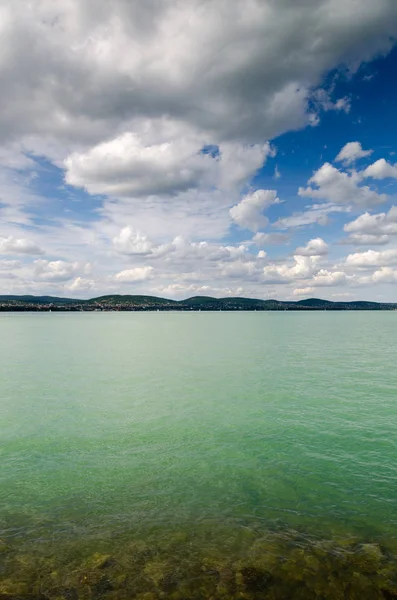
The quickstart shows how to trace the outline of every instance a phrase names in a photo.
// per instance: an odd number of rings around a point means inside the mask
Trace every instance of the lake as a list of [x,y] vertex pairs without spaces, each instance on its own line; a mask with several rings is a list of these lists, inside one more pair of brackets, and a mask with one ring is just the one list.
[[[117,598],[285,598],[397,598],[394,576],[397,534],[397,312],[132,313],[0,313],[0,573],[6,583],[0,589],[9,598],[33,594],[75,600],[80,597]],[[344,584],[341,595],[331,588]]]

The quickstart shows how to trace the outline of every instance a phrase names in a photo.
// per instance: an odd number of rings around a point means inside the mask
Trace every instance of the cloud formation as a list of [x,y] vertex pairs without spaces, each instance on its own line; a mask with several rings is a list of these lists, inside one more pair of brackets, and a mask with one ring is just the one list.
[[263,213],[271,205],[279,202],[276,190],[268,190],[260,189],[247,195],[242,199],[240,203],[230,209],[230,215],[235,223],[244,228],[256,232],[260,229],[266,227],[268,223],[268,220]]
[[299,188],[299,195],[303,197],[308,197],[336,204],[347,205],[356,205],[362,207],[371,207],[386,202],[388,198],[386,194],[380,194],[373,190],[367,186],[360,185],[361,178],[359,174],[355,172],[350,174],[339,170],[329,163],[325,163],[309,180],[310,185],[306,188]]
[[337,162],[342,162],[347,165],[349,165],[362,158],[370,156],[373,152],[373,150],[363,150],[361,143],[356,141],[347,143],[341,150],[334,160]]
[[124,270],[120,272],[115,275],[115,279],[119,282],[125,283],[129,283],[143,281],[147,280],[153,276],[153,267],[149,266],[144,266],[142,267],[137,267],[130,269]]
[[55,261],[41,260],[36,260],[34,263],[34,276],[36,280],[51,282],[62,282],[70,280],[80,272],[87,274],[91,271],[91,266],[89,263],[81,264],[77,262],[71,263],[60,260]]
[[397,180],[397,164],[392,165],[382,158],[377,161],[366,168],[363,173],[364,177],[376,179],[384,179],[389,177]]
[[372,267],[380,267],[397,264],[397,249],[389,249],[391,250],[379,251],[369,250],[365,252],[351,254],[346,257],[346,264],[349,268],[350,266],[363,268]]
[[[0,65],[1,88],[0,137],[0,253],[19,260],[1,261],[5,290],[24,291],[49,290],[75,294],[132,290],[148,292],[237,294],[266,296],[285,286],[285,295],[322,286],[359,285],[366,278],[370,284],[394,280],[384,254],[363,267],[368,257],[346,260],[331,228],[335,221],[348,235],[344,242],[361,246],[381,246],[390,253],[396,228],[392,188],[381,180],[395,176],[396,166],[382,159],[356,172],[358,162],[373,154],[357,141],[348,142],[334,158],[337,150],[328,151],[324,139],[324,157],[302,167],[304,158],[297,142],[302,173],[292,170],[284,151],[277,155],[278,135],[319,126],[326,118],[351,120],[356,96],[349,91],[337,95],[334,69],[356,75],[362,63],[386,54],[395,42],[397,30],[397,4],[392,0],[361,0],[359,11],[355,0],[302,0],[279,2],[272,0],[184,0],[112,0],[32,0],[22,12],[14,0],[4,0],[1,10],[0,31],[4,53]],[[384,203],[383,213],[373,214],[373,209]],[[286,244],[297,248],[292,258]]]
[[6,237],[8,238],[0,238],[0,255],[16,255],[20,254],[33,255],[37,255],[44,254],[44,250],[35,243],[27,239],[22,238],[18,238],[11,236]]
[[328,246],[325,241],[321,238],[316,238],[309,241],[305,247],[300,247],[296,249],[295,254],[303,256],[323,256],[328,254]]
[[[357,236],[371,236],[376,243],[384,243],[385,241],[389,241],[389,235],[397,235],[397,207],[393,205],[387,213],[370,214],[369,212],[365,212],[356,219],[344,225],[344,231],[353,235],[357,239]],[[366,239],[358,237],[358,239]]]
[[[258,143],[309,123],[312,116],[309,106],[311,90],[319,84],[324,73],[341,64],[353,67],[390,48],[397,24],[397,8],[393,0],[362,0],[359,11],[354,0],[309,0],[284,4],[269,0],[205,2],[190,0],[180,3],[169,0],[162,1],[116,0],[112,2],[84,0],[36,0],[23,12],[13,0],[4,0],[2,7],[2,38],[6,52],[2,66],[2,106],[6,108],[0,116],[0,129],[4,141],[39,136],[92,146],[111,138],[113,131],[128,131],[128,124],[167,117],[168,121],[186,123],[196,131],[203,131],[216,142],[233,139],[245,143]],[[313,46],[313,30],[316,34]]]

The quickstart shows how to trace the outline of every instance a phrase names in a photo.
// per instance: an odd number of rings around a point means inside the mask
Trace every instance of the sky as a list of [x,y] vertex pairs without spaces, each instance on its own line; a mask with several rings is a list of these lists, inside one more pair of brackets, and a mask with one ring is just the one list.
[[135,0],[1,0],[0,11],[0,294],[44,294],[81,298],[112,294],[147,294],[179,299],[199,295],[289,299],[317,297],[333,300],[397,301],[397,4],[396,0]]

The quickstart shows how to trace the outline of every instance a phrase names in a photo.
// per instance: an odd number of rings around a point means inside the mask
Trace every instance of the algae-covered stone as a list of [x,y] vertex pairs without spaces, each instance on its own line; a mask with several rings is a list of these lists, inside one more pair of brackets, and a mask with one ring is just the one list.
[[95,553],[87,559],[84,564],[84,568],[91,569],[103,569],[110,566],[114,563],[114,560],[110,554]]
[[158,588],[165,577],[169,575],[170,571],[170,566],[164,561],[153,561],[147,563],[144,568],[144,573]]
[[369,564],[379,566],[380,562],[382,561],[384,557],[381,548],[376,544],[371,543],[367,543],[361,545],[358,555],[364,559]]
[[2,595],[12,597],[22,597],[28,594],[29,591],[27,583],[19,581],[14,581],[10,579],[3,579],[0,583],[0,596]]

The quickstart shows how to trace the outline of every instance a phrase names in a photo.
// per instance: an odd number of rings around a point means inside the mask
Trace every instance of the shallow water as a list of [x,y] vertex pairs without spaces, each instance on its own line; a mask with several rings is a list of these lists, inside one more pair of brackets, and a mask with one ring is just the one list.
[[[197,569],[218,591],[198,591],[200,597],[263,597],[263,581],[270,599],[271,581],[282,581],[274,572],[286,561],[297,568],[299,549],[311,560],[339,572],[329,557],[339,556],[344,574],[364,553],[375,573],[385,561],[390,567],[397,544],[397,318],[393,312],[285,312],[281,313],[90,313],[0,314],[0,537],[3,541],[3,578],[9,585],[0,591],[9,597],[38,593],[35,576],[49,560],[61,579],[84,568],[103,574],[102,567],[90,565],[94,555],[111,555],[112,589],[96,589],[97,582],[71,586],[80,595],[130,597],[139,593],[173,597],[194,597],[182,585],[161,587],[165,572],[185,582],[187,573],[176,576],[173,564],[183,556],[187,561],[185,572]],[[146,557],[138,568],[149,572],[135,590],[114,584],[127,555],[140,556],[136,543]],[[271,577],[255,575],[260,557],[278,556]],[[66,598],[65,583],[50,587],[41,594]],[[223,586],[222,572],[228,563],[234,588]],[[387,594],[394,594],[393,581],[388,571]],[[206,560],[217,575],[204,576]],[[370,597],[378,597],[362,583]],[[357,597],[345,590],[341,597]],[[306,587],[301,597],[311,597]],[[156,567],[162,576],[150,574]]]

